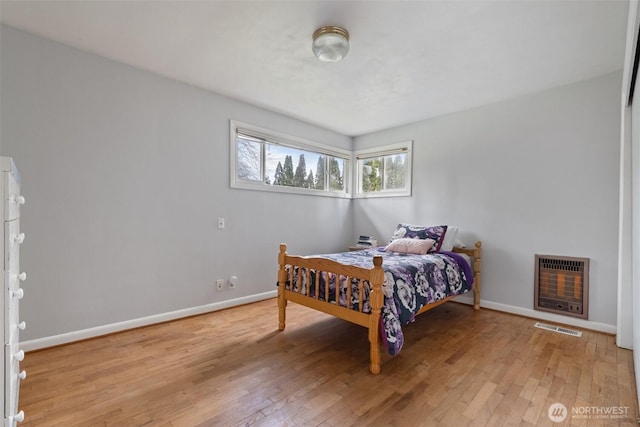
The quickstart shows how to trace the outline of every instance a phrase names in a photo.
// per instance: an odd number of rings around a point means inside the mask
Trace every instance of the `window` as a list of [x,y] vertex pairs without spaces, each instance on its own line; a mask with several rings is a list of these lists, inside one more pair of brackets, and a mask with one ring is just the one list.
[[236,188],[309,194],[337,197],[349,197],[350,151],[342,150],[237,122],[231,120],[231,187]]
[[411,161],[412,141],[403,143],[389,145],[361,151],[354,153],[356,170],[354,174],[356,178],[354,197],[378,197],[411,196]]

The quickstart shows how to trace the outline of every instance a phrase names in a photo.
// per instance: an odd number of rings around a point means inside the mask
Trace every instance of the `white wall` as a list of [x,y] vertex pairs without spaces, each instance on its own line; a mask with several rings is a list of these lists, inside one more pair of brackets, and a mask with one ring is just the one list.
[[[350,200],[229,189],[229,119],[235,119],[346,149],[352,147],[350,138],[274,113],[92,55],[2,25],[1,34],[1,135],[3,155],[13,157],[22,175],[26,202],[21,223],[27,238],[21,249],[21,266],[28,274],[20,317],[29,324],[21,339],[32,340],[275,290],[278,244],[284,240],[296,254],[341,250],[353,240]],[[234,291],[216,292],[214,284],[216,278],[226,278],[233,274],[240,278],[240,286]],[[226,230],[216,230],[216,217],[226,217]],[[276,312],[271,320],[276,328]]]
[[[566,255],[590,258],[590,302],[589,319],[596,329],[615,331],[616,322],[620,123],[620,100],[621,72],[496,104],[355,138],[355,149],[410,139],[414,139],[413,176],[413,197],[392,199],[356,200],[354,210],[355,233],[374,233],[380,242],[388,239],[396,223],[403,221],[426,225],[443,223],[461,226],[464,242],[482,240],[484,249],[482,301],[485,306],[533,315],[534,254]],[[573,318],[557,316],[568,321]]]
[[628,105],[632,79],[638,29],[638,6],[637,1],[630,1],[629,6],[625,52],[621,90],[621,121],[620,162],[619,243],[618,302],[618,332],[616,338],[617,345],[629,349],[633,348],[633,306],[632,267],[633,263],[632,250],[632,162],[631,139],[632,135],[631,122],[631,106]]
[[635,59],[640,21],[640,11],[637,0],[631,0],[629,4],[625,58],[621,90],[621,119],[620,197],[618,298],[618,332],[616,338],[617,345],[626,348],[633,349],[637,397],[639,405],[640,403],[640,263],[636,254],[640,253],[640,187],[632,183],[640,183],[640,111],[639,102],[640,92],[635,90],[633,105],[629,105],[629,95],[631,91],[631,83],[634,76],[633,64]]
[[[633,301],[633,348],[634,364],[636,376],[636,390],[638,394],[638,402],[640,406],[640,262],[637,255],[640,254],[640,186],[634,185],[632,188],[631,204],[632,218],[632,247],[631,252],[633,256],[632,269],[632,291],[630,296]],[[631,115],[631,122],[632,182],[635,183],[640,183],[640,93],[636,87]]]
[[[620,205],[624,212],[624,219],[621,223],[620,230],[621,241],[627,243],[621,249],[621,255],[625,263],[620,273],[621,277],[620,284],[621,301],[620,306],[624,311],[625,317],[620,322],[628,322],[619,326],[625,331],[624,344],[628,342],[629,329],[631,332],[638,404],[640,405],[640,261],[638,257],[640,253],[640,186],[636,184],[640,182],[640,93],[636,70],[636,85],[634,93],[632,106],[626,106],[633,76],[633,65],[635,57],[640,21],[640,10],[637,0],[632,0],[629,5],[629,12],[627,34],[627,41],[623,79],[622,97],[624,113],[622,127],[624,136],[621,140],[624,156],[621,160],[621,165],[625,173],[621,175],[622,188]],[[627,324],[631,320],[632,326]],[[631,311],[631,319],[628,318]]]
[[631,123],[631,107],[626,107],[627,94],[624,98],[624,105],[621,109],[621,117],[620,166],[620,187],[618,249],[618,290],[617,313],[617,327],[616,344],[620,347],[633,350],[633,283],[632,278],[633,268],[632,247],[633,243],[632,234],[632,178]]

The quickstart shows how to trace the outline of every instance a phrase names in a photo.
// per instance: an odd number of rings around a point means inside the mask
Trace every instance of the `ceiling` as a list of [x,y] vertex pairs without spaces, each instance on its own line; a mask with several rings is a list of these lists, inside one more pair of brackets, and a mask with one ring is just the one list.
[[[0,22],[133,66],[316,124],[349,136],[360,135],[547,89],[623,69],[628,2],[615,0],[595,1],[284,1],[20,1],[0,1]],[[351,33],[351,48],[345,59],[338,63],[320,63],[311,52],[311,35],[321,25],[341,25]]]

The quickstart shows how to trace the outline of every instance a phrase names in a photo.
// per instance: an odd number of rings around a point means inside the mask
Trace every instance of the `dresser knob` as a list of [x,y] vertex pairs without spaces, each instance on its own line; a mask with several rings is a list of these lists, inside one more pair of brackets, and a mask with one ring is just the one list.
[[13,358],[18,361],[21,362],[24,360],[24,356],[25,356],[24,350],[21,350],[19,351],[13,355]]
[[17,328],[20,330],[25,330],[26,328],[26,323],[27,322],[23,321],[18,324],[17,323]]
[[26,272],[23,272],[19,274],[16,274],[16,278],[22,281],[25,281],[27,276],[26,277]]
[[17,422],[21,422],[24,421],[24,411],[21,411],[15,415],[9,417],[10,422],[13,421]]
[[20,205],[24,205],[26,200],[25,200],[24,196],[20,195],[21,196],[17,196],[15,200],[16,200],[16,203]]
[[18,374],[18,378],[21,380],[27,379],[26,378],[27,374],[26,371],[27,370],[23,370]]
[[12,295],[17,298],[20,299],[22,299],[24,296],[24,290],[21,288],[20,288],[15,291],[12,292]]
[[14,242],[18,244],[22,244],[23,243],[25,238],[25,234],[23,233],[21,233],[15,236],[14,237]]

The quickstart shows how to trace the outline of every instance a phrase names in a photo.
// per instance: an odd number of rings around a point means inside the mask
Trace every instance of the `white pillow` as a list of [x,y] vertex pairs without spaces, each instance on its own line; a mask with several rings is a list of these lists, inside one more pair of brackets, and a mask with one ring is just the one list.
[[439,251],[452,251],[457,239],[456,238],[459,230],[457,226],[448,226],[441,246]]
[[385,251],[392,252],[396,252],[412,254],[416,254],[423,255],[427,253],[436,242],[435,240],[431,239],[401,238],[392,241],[386,248],[385,246]]

